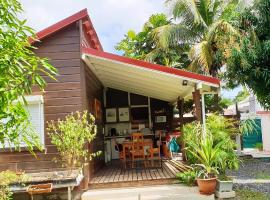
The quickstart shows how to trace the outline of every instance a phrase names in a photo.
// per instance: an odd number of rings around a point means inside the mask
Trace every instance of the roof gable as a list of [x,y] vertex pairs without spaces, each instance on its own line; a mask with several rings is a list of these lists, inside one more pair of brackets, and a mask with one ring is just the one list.
[[87,34],[85,34],[89,41],[91,41],[91,47],[98,50],[102,50],[102,46],[100,42],[96,32],[90,19],[88,14],[87,9],[84,9],[80,11],[56,23],[36,33],[36,41],[32,38],[30,38],[30,43],[32,44],[38,41],[38,40],[41,41],[46,38],[59,31],[80,20],[84,21],[83,22],[83,28],[85,29],[86,33]]

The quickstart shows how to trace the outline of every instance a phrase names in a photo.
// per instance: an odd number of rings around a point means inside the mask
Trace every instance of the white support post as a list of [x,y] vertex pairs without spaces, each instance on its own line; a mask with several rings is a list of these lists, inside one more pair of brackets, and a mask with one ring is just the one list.
[[207,138],[206,137],[206,124],[205,109],[205,102],[204,93],[202,93],[202,124],[203,128],[202,126],[203,130],[203,139]]
[[68,190],[68,200],[72,200],[72,198],[71,187],[69,185]]
[[151,108],[150,97],[148,97],[148,105],[149,119],[149,129],[153,128],[151,127],[152,123],[151,114]]

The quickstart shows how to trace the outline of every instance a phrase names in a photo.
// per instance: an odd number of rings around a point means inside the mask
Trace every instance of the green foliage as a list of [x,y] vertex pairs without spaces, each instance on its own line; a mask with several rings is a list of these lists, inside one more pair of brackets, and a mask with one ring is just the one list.
[[236,190],[236,199],[239,200],[252,200],[256,199],[257,200],[269,200],[270,197],[267,195],[263,193],[259,192],[246,189],[242,189],[240,190]]
[[205,138],[200,138],[198,143],[190,142],[189,141],[189,146],[186,150],[191,153],[196,160],[196,165],[198,168],[198,172],[197,176],[201,178],[205,178],[205,179],[213,177],[217,174],[218,174],[218,164],[221,152],[222,151],[221,146],[223,145],[224,141],[220,141],[219,143],[215,144],[213,139],[211,135],[207,134]]
[[12,196],[13,194],[10,190],[8,186],[0,186],[0,200],[12,200]]
[[234,99],[234,102],[239,102],[245,100],[249,95],[249,93],[247,89],[245,87],[243,90],[238,92]]
[[224,1],[216,0],[201,0],[197,1],[181,0],[166,0],[167,4],[171,11],[173,18],[178,22],[175,24],[171,24],[160,27],[155,30],[155,38],[159,46],[165,48],[181,43],[191,45],[191,48],[189,52],[189,56],[191,63],[189,69],[197,72],[211,74],[212,76],[216,76],[223,63],[229,55],[231,47],[239,39],[239,33],[230,22],[233,22],[238,15],[239,12],[237,12],[239,8],[237,0]]
[[126,34],[124,39],[115,46],[116,50],[123,51],[125,56],[141,60],[145,60],[150,62],[167,66],[174,67],[182,68],[187,66],[188,58],[185,52],[188,51],[188,47],[185,45],[177,45],[166,49],[158,47],[157,43],[154,39],[153,32],[156,28],[166,25],[171,24],[171,20],[167,19],[166,15],[161,13],[162,14],[156,14],[152,15],[149,19],[144,25],[142,31],[135,33],[132,29]]
[[37,135],[32,128],[25,128],[31,126],[28,117],[28,112],[23,108],[24,102],[15,104],[14,102],[24,95],[31,94],[31,90],[32,86],[37,85],[41,90],[45,87],[46,83],[41,74],[52,77],[56,74],[56,70],[48,63],[47,59],[42,59],[36,56],[32,51],[34,49],[29,42],[29,36],[35,35],[34,34],[33,30],[29,27],[25,25],[26,21],[18,19],[18,15],[22,12],[21,4],[16,0],[0,0],[0,69],[1,73],[0,78],[0,147],[5,146],[5,143],[14,144],[17,150],[19,149],[19,145],[22,141],[26,143],[30,151],[33,151],[33,146],[36,146],[40,148],[40,143]]
[[255,145],[255,149],[256,148],[261,151],[263,150],[263,144],[261,143],[256,143]]
[[230,59],[228,61],[227,71],[224,74],[228,86],[232,88],[241,84],[247,87],[252,90],[257,97],[258,101],[268,110],[270,107],[270,47],[270,22],[269,18],[270,0],[259,0],[254,3],[253,7],[245,10],[241,15],[239,19],[239,29],[241,30],[243,37],[240,47],[234,48],[231,55]]
[[220,174],[225,174],[226,169],[238,169],[239,165],[239,160],[237,156],[234,151],[236,147],[236,144],[234,139],[237,134],[239,134],[239,131],[237,122],[231,119],[226,119],[225,117],[213,114],[208,116],[206,120],[206,138],[202,138],[202,125],[198,122],[193,122],[185,125],[184,128],[183,140],[186,146],[186,150],[187,159],[190,164],[200,164],[201,169],[201,174],[206,177],[211,171],[215,172],[215,168]]
[[241,134],[245,134],[247,135],[251,134],[251,135],[255,133],[258,134],[259,132],[258,133],[259,126],[256,122],[256,120],[252,118],[248,118],[248,119],[243,120],[240,122],[240,126],[239,126]]
[[196,173],[194,170],[188,170],[190,171],[181,172],[177,173],[176,176],[179,180],[182,183],[188,186],[193,186],[195,185]]
[[14,183],[21,183],[28,180],[29,178],[28,176],[24,174],[18,175],[15,172],[7,170],[8,171],[4,171],[0,172],[0,200],[12,200],[12,195],[14,194],[10,191],[9,187],[9,184]]
[[205,98],[205,105],[206,113],[216,112],[223,113],[224,109],[228,108],[228,106],[232,104],[232,100],[228,98],[220,97],[217,98],[218,102],[216,103],[215,95],[211,94],[209,94],[204,96]]
[[[60,160],[64,166],[71,170],[77,167],[81,167],[83,163],[91,160],[95,156],[99,154],[99,152],[94,153],[90,153],[87,147],[87,144],[94,140],[96,135],[96,131],[95,120],[93,116],[86,111],[82,112],[84,113],[79,112],[73,113],[66,116],[64,120],[58,120],[57,122],[53,121],[48,122],[48,133],[51,139],[52,144],[56,145],[57,149],[60,154]],[[56,162],[59,160],[55,160]]]

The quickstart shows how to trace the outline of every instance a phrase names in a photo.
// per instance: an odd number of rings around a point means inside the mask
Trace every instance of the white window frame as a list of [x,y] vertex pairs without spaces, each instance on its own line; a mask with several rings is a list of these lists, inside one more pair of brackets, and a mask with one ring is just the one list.
[[[37,131],[39,138],[40,136],[40,141],[43,146],[45,145],[45,141],[44,120],[44,100],[42,95],[28,95],[24,97],[27,103],[27,105],[25,105],[26,110],[27,109],[29,113],[29,117],[31,117],[31,114],[27,108],[28,105],[38,104],[39,114],[39,121],[40,127],[39,125],[39,130],[36,130],[36,133]],[[4,148],[6,149],[10,148],[14,148],[15,146],[14,144],[10,144],[6,143]],[[21,148],[27,147],[27,145],[23,142],[21,142],[20,147]],[[14,102],[15,103],[19,101],[22,101],[22,99],[20,99]],[[30,118],[30,123],[32,123]]]
[[[45,140],[44,123],[44,100],[42,95],[27,95],[29,96],[25,96],[26,101],[28,105],[34,104],[38,104],[39,106],[39,118],[40,130],[36,130],[36,131],[40,137],[40,141],[42,145],[45,145]],[[26,147],[26,144],[23,143],[23,146],[20,147]],[[27,108],[27,105],[26,106]],[[31,118],[31,115],[30,116]]]

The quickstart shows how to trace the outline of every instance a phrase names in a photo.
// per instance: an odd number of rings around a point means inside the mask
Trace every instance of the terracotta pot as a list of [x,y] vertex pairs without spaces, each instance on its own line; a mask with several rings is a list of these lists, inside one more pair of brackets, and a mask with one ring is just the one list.
[[206,179],[197,179],[198,187],[199,187],[199,191],[201,194],[210,195],[214,193],[215,191],[216,186],[217,182],[217,178],[215,176],[214,178]]

